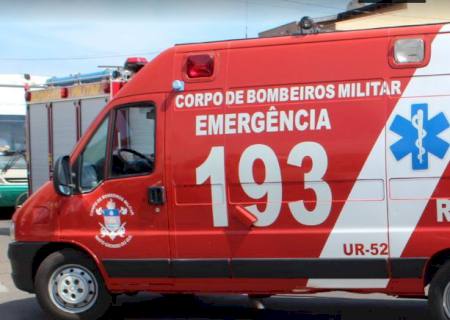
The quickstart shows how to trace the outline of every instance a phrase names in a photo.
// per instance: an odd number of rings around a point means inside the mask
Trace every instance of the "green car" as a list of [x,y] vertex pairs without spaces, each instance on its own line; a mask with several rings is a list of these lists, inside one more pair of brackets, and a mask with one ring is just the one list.
[[0,154],[0,207],[14,207],[21,204],[25,200],[28,193],[28,185],[26,164],[25,160],[21,155],[19,159],[14,159],[18,155],[6,156]]
[[27,167],[24,150],[25,146],[25,130],[24,128],[25,116],[21,115],[0,115],[0,207],[14,207],[21,204],[27,198],[28,190]]

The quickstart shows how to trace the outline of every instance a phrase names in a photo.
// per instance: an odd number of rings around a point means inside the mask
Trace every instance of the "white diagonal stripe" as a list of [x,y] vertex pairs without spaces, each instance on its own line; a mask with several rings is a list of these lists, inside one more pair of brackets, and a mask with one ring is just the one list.
[[[427,180],[416,179],[408,185],[411,190],[419,188],[422,200],[410,201],[390,200],[386,203],[388,192],[384,191],[386,196],[383,201],[357,201],[358,195],[367,193],[366,186],[356,181],[349,196],[321,253],[320,258],[355,258],[355,256],[345,256],[343,249],[343,244],[361,243],[366,246],[372,243],[387,243],[388,229],[388,215],[386,211],[387,205],[389,212],[389,225],[390,255],[394,257],[400,257],[418,222],[430,197],[434,191],[439,179]],[[444,33],[450,31],[450,25],[444,25],[432,43],[431,60],[426,67],[418,69],[403,92],[402,97],[397,103],[387,122],[387,129],[396,115],[401,115],[410,120],[412,103],[429,103],[429,119],[439,112],[445,112],[445,106],[448,111],[444,114],[450,119],[450,91],[448,87],[448,82],[438,80],[437,74],[450,74],[450,65],[447,60],[450,55],[450,34]],[[382,179],[389,182],[393,178],[441,177],[450,159],[450,152],[441,160],[429,155],[429,169],[423,172],[413,171],[411,167],[411,157],[408,156],[397,162],[389,150],[390,145],[400,138],[385,128],[381,132],[359,175],[358,180]],[[314,288],[385,288],[390,280],[386,279],[309,279],[307,286]],[[450,141],[450,130],[439,136],[446,141]],[[437,96],[430,98],[436,92],[443,93],[449,96]],[[358,258],[380,258],[380,256],[358,256]],[[385,156],[388,164],[386,168]]]

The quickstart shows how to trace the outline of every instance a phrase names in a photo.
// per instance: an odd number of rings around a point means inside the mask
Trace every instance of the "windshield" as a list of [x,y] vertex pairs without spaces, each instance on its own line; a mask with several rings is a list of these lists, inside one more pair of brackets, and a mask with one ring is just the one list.
[[25,145],[25,116],[21,115],[0,115],[0,170],[4,170],[6,166],[9,169],[26,169],[26,163],[24,155]]
[[0,170],[4,170],[6,166],[9,169],[26,169],[27,167],[24,155],[20,154],[16,155],[8,156],[0,156]]

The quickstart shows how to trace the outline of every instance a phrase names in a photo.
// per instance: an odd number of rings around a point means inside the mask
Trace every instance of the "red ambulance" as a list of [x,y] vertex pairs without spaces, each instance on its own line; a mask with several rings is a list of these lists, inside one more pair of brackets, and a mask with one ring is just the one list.
[[55,319],[97,319],[106,313],[114,295],[142,291],[165,293],[240,293],[263,295],[341,290],[367,293],[377,292],[406,297],[429,297],[434,319],[450,319],[450,84],[450,25],[430,25],[174,46],[146,65],[103,109],[69,155],[57,160],[53,179],[32,195],[13,217],[9,255],[17,288],[35,293],[42,307]]

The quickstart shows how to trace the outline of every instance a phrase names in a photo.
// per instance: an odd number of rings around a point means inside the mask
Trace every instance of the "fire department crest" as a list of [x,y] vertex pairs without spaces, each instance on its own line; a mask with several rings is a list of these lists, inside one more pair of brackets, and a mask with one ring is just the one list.
[[126,225],[127,225],[126,218],[135,214],[128,201],[119,195],[115,194],[107,194],[100,197],[92,206],[90,216],[99,218],[99,234],[95,237],[98,242],[109,248],[121,248],[130,242],[132,238],[132,235],[127,234]]

